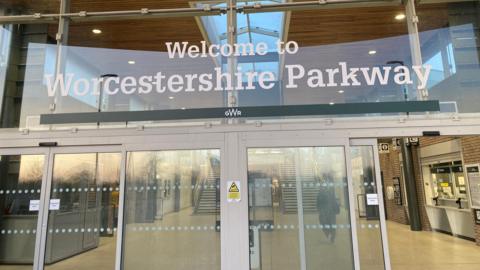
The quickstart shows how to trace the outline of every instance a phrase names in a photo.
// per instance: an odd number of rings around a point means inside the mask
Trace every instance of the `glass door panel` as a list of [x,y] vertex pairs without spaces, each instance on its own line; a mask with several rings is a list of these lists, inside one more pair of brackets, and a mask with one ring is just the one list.
[[54,154],[49,206],[48,225],[46,233],[45,268],[50,270],[77,269],[115,269],[116,238],[118,213],[121,158],[121,153],[81,153],[79,154]]
[[377,188],[374,155],[374,147],[369,145],[364,146],[350,146],[352,170],[352,176],[355,198],[355,208],[359,251],[360,265],[362,269],[377,270],[381,270],[385,269],[383,248],[380,215],[380,206],[381,202],[379,194],[379,189]]
[[2,155],[0,158],[0,270],[12,269],[25,270],[33,268],[37,227],[42,181],[44,173],[45,155]]
[[140,269],[144,270],[155,269],[188,270],[192,269],[203,270],[211,270],[220,269],[220,150],[190,150],[129,152],[127,156],[127,164],[123,243],[123,269],[130,270]]
[[248,148],[248,179],[250,234],[250,269],[274,270],[311,269],[326,269],[349,270],[354,269],[352,235],[350,223],[350,213],[346,166],[345,148],[341,146],[322,147],[266,148]]

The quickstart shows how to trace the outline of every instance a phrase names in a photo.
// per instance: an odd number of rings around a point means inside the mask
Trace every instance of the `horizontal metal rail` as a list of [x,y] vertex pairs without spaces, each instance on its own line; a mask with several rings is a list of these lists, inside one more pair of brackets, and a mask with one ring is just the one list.
[[[217,7],[206,4],[202,7],[175,8],[171,9],[153,9],[143,8],[139,10],[110,11],[96,12],[81,11],[74,13],[44,14],[38,13],[27,15],[0,16],[0,24],[24,24],[47,23],[56,23],[61,17],[70,19],[72,21],[81,22],[88,21],[129,20],[155,18],[178,17],[201,16],[213,16],[227,13],[227,7]],[[397,5],[401,3],[401,0],[320,0],[314,1],[288,2],[284,3],[262,4],[258,3],[250,5],[237,5],[232,8],[238,12],[251,13],[297,10],[305,10],[323,8],[368,6]]]
[[89,112],[67,113],[45,114],[40,115],[40,124],[63,124],[84,123],[107,122],[161,121],[174,120],[212,119],[231,118],[281,117],[294,116],[314,116],[337,115],[349,115],[391,113],[430,112],[436,112],[440,111],[439,100],[431,100],[429,101],[413,101],[379,102],[356,103],[334,104],[282,105],[250,107],[221,107],[213,108],[181,109],[156,110],[146,111],[123,111],[101,112]]
[[314,9],[337,8],[348,8],[364,6],[383,6],[400,5],[402,0],[318,0],[316,1],[288,2],[284,3],[268,4],[263,4],[265,5],[259,3],[255,4],[242,6],[237,8],[240,12],[249,13],[269,12],[282,11],[291,11],[310,10]]

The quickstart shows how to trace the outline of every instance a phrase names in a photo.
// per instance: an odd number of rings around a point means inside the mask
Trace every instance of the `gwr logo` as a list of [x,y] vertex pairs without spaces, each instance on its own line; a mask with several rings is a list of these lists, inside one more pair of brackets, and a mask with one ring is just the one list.
[[225,111],[225,116],[228,117],[236,117],[241,116],[242,112],[237,108],[230,108]]

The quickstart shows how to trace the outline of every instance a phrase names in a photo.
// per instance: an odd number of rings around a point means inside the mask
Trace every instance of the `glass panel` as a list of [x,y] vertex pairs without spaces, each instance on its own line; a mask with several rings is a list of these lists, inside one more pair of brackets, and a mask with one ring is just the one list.
[[0,14],[1,16],[4,12],[10,15],[29,15],[37,13],[46,14],[55,14],[59,13],[60,9],[60,0],[37,0],[33,1],[27,0],[0,0]]
[[300,266],[305,263],[307,269],[336,269],[341,270],[354,269],[347,182],[345,163],[344,147],[304,147],[300,148],[258,148],[248,149],[248,172],[250,235],[250,269],[280,270],[304,269]]
[[427,85],[429,90],[429,99],[440,100],[444,112],[460,112],[464,113],[479,112],[477,101],[480,82],[478,75],[480,71],[480,1],[437,1],[440,3],[430,4],[420,3],[417,7],[417,14],[419,18],[419,29],[423,62],[432,66],[430,78]]
[[431,163],[426,162],[422,164],[422,172],[426,187],[425,190],[426,202],[430,205],[441,206],[458,207],[460,202],[463,208],[469,208],[467,195],[465,181],[465,175],[463,171],[463,162],[460,160],[454,160],[446,162],[439,158],[438,161]]
[[[194,16],[135,20],[88,22],[72,22],[69,27],[67,46],[62,47],[60,75],[55,77],[55,58],[56,46],[35,45],[42,48],[47,57],[39,63],[42,72],[35,71],[33,64],[27,66],[27,72],[37,83],[25,88],[21,102],[21,120],[20,127],[27,127],[31,129],[45,129],[49,126],[40,125],[39,120],[41,114],[56,113],[130,111],[138,111],[224,107],[227,93],[223,91],[215,91],[216,83],[222,88],[221,74],[225,73],[220,64],[220,57],[190,57],[181,53],[176,45],[183,46],[183,42],[188,42],[188,47],[195,45],[201,47],[205,44],[217,44],[204,32],[202,24],[198,23]],[[212,22],[226,22],[226,15],[199,17],[198,20]],[[97,128],[97,122],[87,124],[73,124],[73,126],[83,128]],[[108,126],[126,127],[126,122],[102,124]],[[133,126],[140,124],[152,124],[152,122],[135,123],[129,122]],[[71,127],[71,124],[54,126],[59,128]],[[28,60],[34,63],[34,59],[29,56]],[[217,68],[220,75],[216,80]],[[130,85],[123,87],[124,82]]]
[[[145,270],[154,269],[190,269],[209,270],[220,269],[220,157],[220,150],[183,150],[179,151],[164,151],[132,152],[128,153],[125,207],[125,219],[123,251],[123,269],[141,269]],[[151,255],[155,250],[155,256]]]
[[0,157],[0,269],[16,269],[23,270],[32,269],[34,257],[39,204],[44,166],[44,155],[5,155]]
[[[5,128],[9,128],[26,127],[32,125],[38,125],[39,117],[36,112],[43,109],[37,101],[47,99],[46,103],[47,111],[50,103],[47,97],[43,97],[41,91],[43,84],[44,74],[48,74],[54,71],[55,65],[55,46],[48,47],[48,44],[55,44],[56,24],[31,24],[27,25],[0,25],[0,104],[2,104],[0,122],[0,127]],[[27,108],[30,113],[26,115],[24,112]]]
[[378,190],[376,185],[374,159],[374,150],[372,146],[351,146],[352,175],[355,199],[355,207],[360,260],[361,269],[376,270],[381,270],[385,269],[384,262],[382,238],[380,227],[379,205]]
[[[254,79],[255,91],[242,91],[238,92],[240,106],[321,104],[355,103],[417,100],[417,89],[413,81],[415,74],[412,64],[410,44],[403,5],[377,6],[373,3],[368,3],[368,7],[361,4],[346,5],[341,8],[319,9],[285,12],[247,13],[237,15],[237,43],[253,43],[255,47],[262,43],[267,47],[266,55],[246,56],[239,56],[237,68],[243,72],[270,72],[274,79],[266,84],[267,88]],[[255,2],[259,2],[263,5],[274,4],[280,1],[241,1],[239,5],[251,5]],[[401,78],[400,71],[406,71],[408,78]],[[248,76],[244,76],[244,85],[248,84]],[[285,50],[286,43],[290,44],[290,50]],[[295,41],[298,45],[297,51],[294,45]],[[373,74],[378,71],[379,78]],[[283,45],[277,49],[277,44]]]
[[88,153],[84,154],[56,154],[54,158],[50,205],[45,256],[45,269],[53,270],[62,269],[114,269],[116,247],[119,193],[119,186],[121,159],[121,153]]

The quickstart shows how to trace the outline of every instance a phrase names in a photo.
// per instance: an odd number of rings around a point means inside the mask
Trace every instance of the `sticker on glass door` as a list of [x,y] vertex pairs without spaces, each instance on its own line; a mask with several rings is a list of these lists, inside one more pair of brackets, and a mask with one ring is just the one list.
[[241,200],[241,196],[240,181],[228,181],[227,184],[227,201],[230,202],[240,202]]

